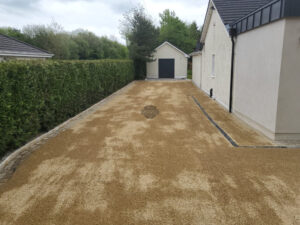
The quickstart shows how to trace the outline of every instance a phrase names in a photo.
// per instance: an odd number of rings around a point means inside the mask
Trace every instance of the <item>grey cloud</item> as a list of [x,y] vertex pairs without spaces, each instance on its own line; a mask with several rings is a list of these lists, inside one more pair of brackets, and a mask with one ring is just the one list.
[[108,2],[105,2],[114,12],[119,13],[123,13],[136,6],[137,6],[138,2],[137,0],[112,0]]
[[[138,0],[111,0],[109,1],[101,0],[59,0],[57,1],[64,2],[97,2],[101,2],[109,6],[114,12],[119,13],[124,13],[138,4]],[[14,10],[25,11],[33,9],[38,9],[38,3],[42,0],[0,0],[0,4],[1,8],[4,8],[8,10]],[[49,4],[51,4],[51,1],[49,1]]]
[[29,12],[36,11],[34,12],[39,11],[37,5],[39,1],[39,0],[0,0],[0,11],[2,11],[2,13],[7,13],[17,15],[24,15]]
[[35,6],[35,4],[39,2],[39,0],[0,0],[0,5],[7,8],[13,8],[26,9],[31,8]]
[[178,2],[183,2],[187,5],[192,6],[199,6],[206,5],[208,1],[209,0],[186,0],[182,1],[174,0],[154,0],[152,1],[156,3],[163,2],[173,3]]

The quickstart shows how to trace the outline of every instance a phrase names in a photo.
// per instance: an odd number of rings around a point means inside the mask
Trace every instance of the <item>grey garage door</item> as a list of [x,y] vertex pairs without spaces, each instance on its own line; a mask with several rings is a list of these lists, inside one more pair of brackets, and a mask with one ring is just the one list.
[[174,61],[176,60],[172,59],[159,59],[159,78],[174,78]]

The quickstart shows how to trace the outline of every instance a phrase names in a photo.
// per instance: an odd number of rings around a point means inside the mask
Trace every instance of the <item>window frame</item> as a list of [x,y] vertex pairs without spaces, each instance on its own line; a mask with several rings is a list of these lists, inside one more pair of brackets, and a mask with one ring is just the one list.
[[211,75],[210,76],[211,78],[215,78],[216,76],[216,69],[215,71],[216,67],[215,69],[216,65],[216,55],[214,54],[212,54],[212,58],[210,59],[212,59],[211,64]]

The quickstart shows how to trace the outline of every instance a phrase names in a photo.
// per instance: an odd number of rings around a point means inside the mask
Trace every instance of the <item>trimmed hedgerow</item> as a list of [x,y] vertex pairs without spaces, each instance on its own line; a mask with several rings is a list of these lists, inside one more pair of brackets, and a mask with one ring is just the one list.
[[0,157],[6,153],[22,145],[35,136],[40,133],[48,130],[78,113],[124,86],[134,79],[134,69],[132,61],[128,60],[100,60],[98,61],[12,61],[0,63]]

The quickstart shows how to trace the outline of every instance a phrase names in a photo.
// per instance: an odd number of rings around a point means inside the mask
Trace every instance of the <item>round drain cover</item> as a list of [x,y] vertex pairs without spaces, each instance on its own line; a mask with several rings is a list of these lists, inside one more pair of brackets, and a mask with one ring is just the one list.
[[148,119],[152,119],[158,115],[159,114],[159,110],[155,107],[157,106],[150,105],[146,105],[148,106],[145,106],[143,110],[140,112]]

